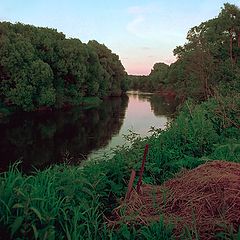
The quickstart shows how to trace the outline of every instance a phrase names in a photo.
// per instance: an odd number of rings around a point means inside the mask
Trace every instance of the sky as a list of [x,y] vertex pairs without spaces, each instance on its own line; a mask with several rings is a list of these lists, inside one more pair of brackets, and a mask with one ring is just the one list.
[[[0,21],[20,22],[37,26],[53,28],[63,33],[69,38],[77,38],[86,43],[90,40],[96,40],[100,43],[104,44],[120,57],[120,59],[128,74],[141,75],[145,75],[149,74],[155,62],[163,62],[169,65],[176,60],[172,52],[175,47],[185,43],[188,30],[206,20],[216,17],[227,0],[121,0],[0,0]],[[229,0],[228,2],[240,6],[240,0]]]

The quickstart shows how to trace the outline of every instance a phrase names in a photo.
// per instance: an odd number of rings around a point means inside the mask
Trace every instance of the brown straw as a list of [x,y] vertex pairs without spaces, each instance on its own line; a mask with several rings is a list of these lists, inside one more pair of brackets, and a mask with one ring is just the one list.
[[115,223],[124,222],[130,224],[140,223],[146,225],[153,221],[159,220],[160,216],[164,216],[165,222],[172,222],[175,226],[174,232],[177,238],[180,236],[184,228],[187,228],[198,235],[202,239],[215,239],[216,233],[223,232],[227,232],[231,230],[236,233],[240,225],[240,164],[223,161],[214,161],[202,165],[192,170],[186,171],[179,175],[174,179],[169,180],[160,186],[142,185],[140,194],[133,190],[127,202],[125,201],[113,212],[116,219]]

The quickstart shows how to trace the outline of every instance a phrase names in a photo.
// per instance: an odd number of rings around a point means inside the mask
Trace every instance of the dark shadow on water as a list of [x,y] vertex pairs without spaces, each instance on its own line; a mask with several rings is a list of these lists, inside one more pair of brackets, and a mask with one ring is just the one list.
[[10,164],[18,160],[22,161],[21,167],[23,171],[27,172],[32,170],[32,166],[38,169],[42,169],[55,163],[67,162],[72,164],[77,163],[86,158],[89,153],[102,147],[107,145],[113,135],[118,133],[122,125],[125,115],[126,109],[128,105],[128,97],[109,98],[105,101],[97,108],[84,110],[82,107],[75,107],[67,111],[62,111],[31,113],[23,113],[12,116],[0,124],[0,130],[1,134],[0,143],[0,171],[6,170]]
[[179,102],[173,97],[165,97],[158,95],[153,95],[149,98],[150,100],[151,108],[156,116],[164,116],[172,118],[176,112],[177,106],[178,108]]

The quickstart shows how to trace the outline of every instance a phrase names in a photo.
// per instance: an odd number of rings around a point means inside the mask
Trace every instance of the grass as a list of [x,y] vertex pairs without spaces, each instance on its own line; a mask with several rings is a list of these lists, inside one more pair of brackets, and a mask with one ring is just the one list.
[[[191,169],[208,160],[221,159],[232,161],[239,161],[240,157],[239,147],[240,131],[232,122],[239,124],[235,108],[228,107],[226,100],[226,113],[231,118],[229,122],[220,115],[214,114],[219,107],[218,103],[214,99],[200,105],[189,102],[184,107],[176,119],[164,131],[156,130],[152,132],[152,136],[141,139],[133,134],[128,138],[132,143],[131,147],[123,146],[115,150],[115,156],[94,161],[85,162],[83,166],[77,166],[73,167],[65,165],[53,166],[41,172],[35,172],[28,176],[18,171],[16,163],[8,171],[0,174],[0,226],[0,235],[13,239],[154,239],[158,236],[162,239],[174,239],[173,226],[169,225],[165,226],[162,219],[148,226],[130,226],[123,224],[117,229],[110,228],[106,223],[106,218],[111,217],[111,212],[118,204],[119,198],[125,195],[129,177],[132,168],[139,170],[145,144],[149,143],[149,151],[143,180],[147,183],[159,184],[171,178],[183,168]],[[185,240],[198,235],[185,230]],[[221,233],[221,237],[235,236],[234,233]]]

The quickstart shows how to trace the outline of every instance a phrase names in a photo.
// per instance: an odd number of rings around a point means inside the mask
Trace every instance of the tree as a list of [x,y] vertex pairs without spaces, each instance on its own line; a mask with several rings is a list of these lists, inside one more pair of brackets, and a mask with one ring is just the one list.
[[101,65],[102,67],[102,81],[103,82],[99,83],[100,89],[106,89],[106,95],[121,95],[124,89],[123,89],[125,85],[123,81],[126,81],[126,74],[119,58],[116,54],[112,53],[110,49],[107,48],[104,44],[100,44],[96,41],[89,41],[88,44],[89,47],[96,51],[97,54]]
[[[221,82],[232,77],[231,81],[235,81],[236,75],[235,76],[238,66],[234,66],[238,63],[239,55],[239,44],[240,12],[239,8],[231,4],[225,4],[218,16],[190,29],[187,35],[187,43],[182,46],[177,47],[174,51],[174,54],[178,57],[178,61],[174,64],[174,68],[184,72],[181,77],[178,73],[178,77],[174,76],[173,71],[168,76],[168,83],[175,82],[175,88],[177,92],[182,90],[189,96],[195,97],[199,99],[205,99],[212,95],[216,86]],[[233,66],[229,67],[229,59]],[[181,68],[176,68],[177,65],[182,66]],[[228,71],[222,71],[228,69]]]
[[66,104],[78,104],[83,101],[83,97],[92,96],[102,97],[112,95],[119,95],[126,90],[124,82],[126,74],[118,56],[105,46],[94,41],[84,45],[79,39],[66,39],[65,35],[54,29],[36,27],[19,23],[13,24],[6,22],[0,23],[0,101],[6,105],[14,105],[25,111],[31,111],[43,107],[60,107]]
[[219,21],[220,24],[222,28],[221,31],[224,33],[228,34],[229,38],[229,56],[232,63],[232,64],[236,63],[239,54],[238,54],[240,46],[240,9],[236,6],[232,4],[226,3],[225,3],[223,8],[218,17]]
[[151,83],[152,87],[152,89],[156,90],[160,88],[160,85],[165,83],[166,81],[167,76],[169,68],[169,66],[167,64],[163,63],[155,63],[152,70],[151,71],[150,76],[149,74],[149,79]]

